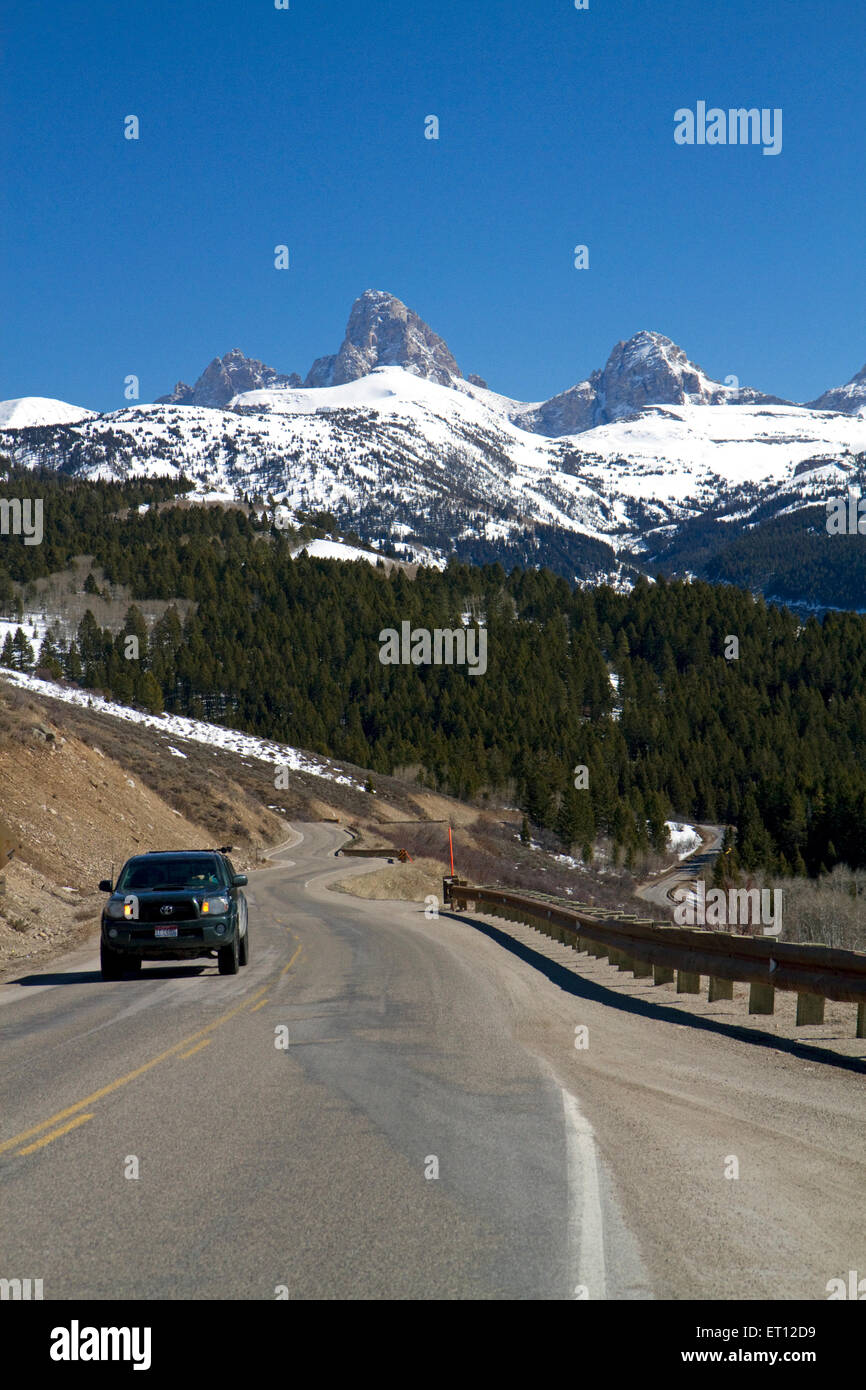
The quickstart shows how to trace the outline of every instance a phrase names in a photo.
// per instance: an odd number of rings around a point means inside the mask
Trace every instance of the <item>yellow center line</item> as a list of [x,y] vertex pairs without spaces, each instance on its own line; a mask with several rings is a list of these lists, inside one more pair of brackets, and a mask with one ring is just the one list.
[[[163,1061],[180,1054],[192,1044],[211,1033],[260,999],[263,1001],[271,985],[265,985],[250,997],[193,1034],[185,1038],[125,1075],[107,1084],[83,1099],[24,1131],[0,1143],[0,1154],[66,1119],[136,1079]],[[280,973],[280,979],[284,976],[301,953],[302,946],[300,941],[290,960]],[[37,1145],[19,1152],[30,1152]],[[297,936],[289,929],[290,933],[297,942]]]
[[94,1117],[91,1113],[78,1117],[65,1125],[44,1136],[32,1144],[18,1151],[19,1155],[27,1155],[45,1146]]
[[287,965],[283,967],[282,971],[280,973],[280,979],[287,973],[302,950],[300,942]]
[[261,1001],[254,1005],[250,1012],[254,1012],[258,1010],[262,1007],[268,1002],[267,999],[262,999]]
[[[208,1038],[196,1044],[193,1048],[186,1052],[180,1054],[181,1059],[185,1059],[195,1054],[210,1044],[212,1039]],[[256,1008],[261,1006],[255,1005]]]

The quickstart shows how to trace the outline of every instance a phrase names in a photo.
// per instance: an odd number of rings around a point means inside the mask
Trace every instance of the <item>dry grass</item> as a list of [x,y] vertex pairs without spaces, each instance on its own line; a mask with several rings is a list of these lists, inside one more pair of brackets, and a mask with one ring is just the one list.
[[402,864],[398,862],[366,874],[352,877],[331,885],[333,890],[368,900],[393,900],[423,902],[427,896],[434,896],[441,903],[442,895],[442,867],[436,860],[422,859],[411,863]]
[[[535,850],[520,841],[514,822],[498,819],[492,812],[476,812],[471,823],[453,827],[455,874],[471,883],[541,892],[589,906],[617,909],[647,915],[647,904],[633,896],[636,879],[622,869],[603,874],[558,863],[555,857],[560,851],[554,836],[545,836],[543,847]],[[431,893],[441,897],[442,877],[450,873],[447,824],[428,823],[362,826],[361,846],[383,845],[394,851],[405,848],[415,863],[424,865],[429,885],[419,898]],[[386,880],[374,872],[367,887],[358,892],[363,897],[391,896],[373,889]],[[388,884],[398,884],[402,870],[410,865],[390,867]],[[348,882],[342,891],[356,892]]]

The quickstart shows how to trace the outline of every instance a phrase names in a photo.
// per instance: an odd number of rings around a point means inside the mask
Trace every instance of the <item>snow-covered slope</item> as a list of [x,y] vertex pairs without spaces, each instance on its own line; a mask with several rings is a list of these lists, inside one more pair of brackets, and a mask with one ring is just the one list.
[[465,381],[457,388],[391,365],[333,387],[257,389],[234,397],[226,410],[180,405],[141,405],[51,426],[0,430],[0,447],[21,464],[60,467],[97,479],[184,472],[202,493],[277,495],[295,509],[332,511],[368,540],[398,541],[410,535],[440,556],[467,539],[495,543],[542,526],[640,553],[649,532],[727,503],[747,509],[778,494],[790,508],[793,489],[811,500],[839,482],[825,469],[866,451],[866,418],[784,405],[750,404],[687,404],[652,406],[571,436],[547,438],[515,422],[515,403]]
[[561,436],[586,431],[655,405],[736,405],[748,403],[788,404],[753,389],[714,381],[672,340],[657,332],[642,330],[627,341],[616,343],[603,369],[593,372],[590,378],[539,404],[515,406],[509,413],[513,420],[527,429],[549,436]]
[[738,488],[766,488],[792,479],[805,460],[824,462],[866,450],[866,419],[850,418],[840,414],[817,414],[803,407],[755,405],[723,406],[656,406],[635,417],[603,425],[562,442],[564,450],[578,453],[585,476],[602,490],[615,486],[626,498],[689,506]]
[[852,414],[866,415],[866,364],[845,385],[830,389],[809,404],[810,409],[836,411]]
[[96,413],[55,399],[35,396],[0,401],[0,428],[19,429],[33,426],[75,423],[95,417]]
[[300,551],[304,552],[313,558],[341,560],[351,562],[361,560],[373,565],[377,564],[378,556],[373,552],[341,542],[322,538],[313,540],[300,547]]
[[[248,735],[231,728],[173,714],[153,715],[107,699],[86,689],[41,679],[0,666],[0,679],[41,695],[93,710],[116,719],[145,726],[183,741],[198,743],[235,752],[246,757],[305,773],[347,786],[360,787],[360,783],[328,760],[312,757],[293,747]],[[171,750],[175,756],[185,757],[179,750]]]

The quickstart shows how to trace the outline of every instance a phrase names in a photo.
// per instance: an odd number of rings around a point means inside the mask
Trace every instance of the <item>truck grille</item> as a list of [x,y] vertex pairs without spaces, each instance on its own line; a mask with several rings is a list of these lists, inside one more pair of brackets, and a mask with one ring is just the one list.
[[[150,900],[141,898],[139,902],[138,921],[143,922],[150,922],[171,927],[182,922],[196,921],[199,917],[198,906],[193,898],[183,900],[177,899]],[[162,907],[171,907],[171,912],[163,912]]]

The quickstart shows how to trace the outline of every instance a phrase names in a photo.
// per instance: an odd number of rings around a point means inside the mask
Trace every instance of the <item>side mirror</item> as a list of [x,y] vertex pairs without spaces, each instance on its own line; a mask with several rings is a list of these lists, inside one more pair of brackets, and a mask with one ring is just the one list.
[[238,887],[246,886],[248,882],[248,877],[244,874],[235,874],[233,877],[233,886]]
[[100,892],[112,893],[113,889],[113,885],[110,879],[104,879],[99,882],[98,887]]

